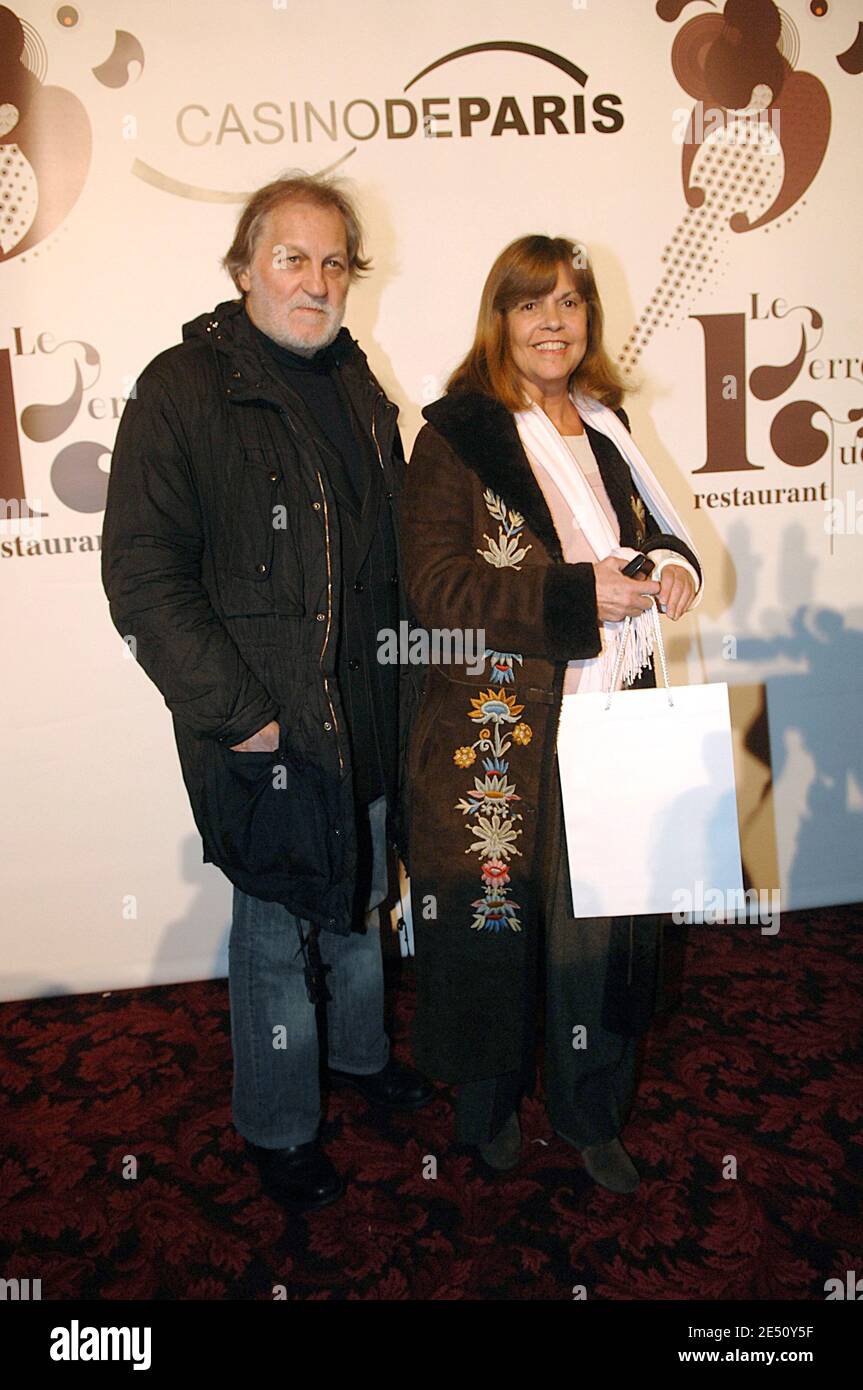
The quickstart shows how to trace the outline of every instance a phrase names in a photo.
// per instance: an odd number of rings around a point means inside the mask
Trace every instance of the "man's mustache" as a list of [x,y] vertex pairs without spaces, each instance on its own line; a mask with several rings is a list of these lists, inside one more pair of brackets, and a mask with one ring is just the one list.
[[314,302],[304,301],[292,301],[289,306],[289,309],[302,308],[314,309],[329,318],[335,317],[335,310],[330,304],[322,305]]

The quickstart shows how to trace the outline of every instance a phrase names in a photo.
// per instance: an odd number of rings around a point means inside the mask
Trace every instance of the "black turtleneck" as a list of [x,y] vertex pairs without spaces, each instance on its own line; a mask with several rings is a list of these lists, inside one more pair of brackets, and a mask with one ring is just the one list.
[[337,491],[342,491],[358,510],[362,503],[364,461],[353,430],[349,410],[338,389],[334,378],[335,362],[330,346],[322,348],[311,357],[303,356],[279,344],[249,320],[257,340],[275,362],[286,384],[299,396],[338,456],[338,461],[327,456],[327,467]]

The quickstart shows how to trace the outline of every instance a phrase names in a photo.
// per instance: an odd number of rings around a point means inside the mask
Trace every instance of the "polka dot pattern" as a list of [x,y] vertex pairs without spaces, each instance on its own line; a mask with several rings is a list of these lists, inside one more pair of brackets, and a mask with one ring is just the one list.
[[689,184],[702,190],[705,199],[699,208],[689,208],[662,252],[661,260],[664,270],[658,286],[625,343],[618,360],[624,377],[632,372],[656,329],[682,320],[693,304],[695,296],[719,278],[722,266],[727,265],[730,239],[738,235],[729,226],[733,214],[744,212],[752,223],[771,205],[782,183],[784,160],[779,143],[768,128],[758,126],[764,137],[755,138],[750,122],[731,122],[703,143],[692,166]]
[[38,204],[38,188],[35,172],[17,145],[13,144],[0,147],[0,246],[4,254],[8,254],[24,237],[32,225],[35,218]]

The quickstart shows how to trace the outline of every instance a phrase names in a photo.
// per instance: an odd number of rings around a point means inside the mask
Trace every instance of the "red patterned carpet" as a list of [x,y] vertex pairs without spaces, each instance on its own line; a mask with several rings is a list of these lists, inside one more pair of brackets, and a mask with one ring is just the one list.
[[[446,1088],[419,1114],[379,1117],[354,1091],[331,1095],[325,1136],[329,1152],[351,1181],[342,1201],[316,1214],[293,1216],[261,1193],[257,1171],[230,1122],[231,1059],[226,981],[0,1005],[3,1151],[0,1161],[0,1245],[4,1277],[42,1278],[42,1299],[270,1299],[277,1284],[293,1299],[571,1299],[574,1284],[599,1300],[752,1299],[824,1300],[824,1280],[863,1268],[860,1207],[860,905],[783,915],[778,937],[762,937],[756,927],[690,929],[679,1010],[654,1026],[648,1038],[636,1106],[624,1138],[643,1176],[634,1197],[613,1196],[590,1181],[576,1153],[551,1133],[539,1095],[524,1104],[525,1160],[512,1176],[493,1178],[450,1149],[452,1108]],[[413,998],[408,969],[398,987],[394,1030],[397,1054],[406,1059]],[[124,1157],[138,1158],[137,1180],[123,1179]],[[438,1178],[423,1178],[425,1155],[438,1157]],[[725,1155],[737,1157],[737,1180],[722,1177]]]

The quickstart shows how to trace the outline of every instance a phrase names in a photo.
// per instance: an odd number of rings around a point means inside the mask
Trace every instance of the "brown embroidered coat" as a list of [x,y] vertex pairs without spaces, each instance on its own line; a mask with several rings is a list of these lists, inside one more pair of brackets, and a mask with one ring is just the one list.
[[[411,888],[418,988],[414,1057],[424,1072],[453,1084],[519,1069],[534,1026],[531,1005],[536,963],[544,814],[552,779],[566,661],[595,656],[601,651],[593,565],[564,563],[559,537],[508,410],[477,392],[458,392],[429,405],[408,469],[401,514],[403,562],[408,599],[414,618],[426,629],[484,629],[487,660],[482,675],[471,675],[464,665],[430,665],[408,752],[411,811]],[[698,567],[697,559],[679,538],[660,533],[634,486],[628,466],[607,436],[585,427],[620,526],[622,546],[676,549]]]

